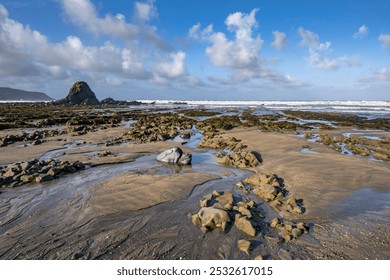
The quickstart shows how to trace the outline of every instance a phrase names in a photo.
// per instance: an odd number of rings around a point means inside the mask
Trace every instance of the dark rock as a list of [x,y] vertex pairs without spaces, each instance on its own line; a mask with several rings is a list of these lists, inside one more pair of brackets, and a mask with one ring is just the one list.
[[40,174],[37,178],[36,176],[36,181],[37,183],[42,182],[44,182],[49,181],[54,179],[54,177],[52,175],[48,174]]
[[79,81],[75,83],[74,83],[72,87],[71,87],[67,96],[63,99],[56,102],[65,105],[99,105],[100,103],[98,99],[96,97],[95,93],[92,91],[87,83],[83,81]]

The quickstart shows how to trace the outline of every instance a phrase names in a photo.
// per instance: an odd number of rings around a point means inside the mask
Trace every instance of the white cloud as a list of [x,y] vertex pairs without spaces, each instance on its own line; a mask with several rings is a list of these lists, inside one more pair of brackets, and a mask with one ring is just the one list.
[[365,25],[363,25],[359,27],[358,32],[354,33],[353,38],[362,38],[368,35],[369,30],[368,29]]
[[154,1],[149,1],[148,3],[138,2],[135,3],[135,14],[136,18],[142,21],[146,21],[145,22],[149,21],[154,18],[157,17],[157,10],[155,6],[154,5]]
[[338,58],[338,60],[342,63],[350,67],[360,67],[362,65],[361,62],[360,57],[359,55],[345,56],[347,55]]
[[[167,43],[160,39],[156,32],[156,27],[145,24],[139,25],[127,22],[124,15],[120,14],[113,16],[108,14],[103,17],[99,17],[97,10],[93,3],[89,0],[61,0],[65,12],[70,21],[77,26],[96,35],[103,35],[120,38],[124,40],[135,40],[142,39],[148,41],[161,50],[171,51],[171,47]],[[135,2],[134,6],[136,18],[142,22],[146,22],[156,16],[157,12],[153,0],[148,3]]]
[[186,70],[185,61],[186,55],[184,52],[180,51],[179,52],[173,53],[170,56],[172,61],[166,61],[161,63],[156,66],[157,71],[160,76],[164,78],[175,78],[186,75]]
[[91,32],[97,35],[101,34],[119,37],[129,39],[133,38],[137,35],[139,31],[136,25],[132,24],[126,23],[124,15],[111,16],[113,15],[106,15],[102,18],[99,17],[95,6],[88,0],[62,0],[63,7],[66,14],[72,23],[85,29],[86,31]]
[[384,68],[382,68],[365,77],[362,77],[359,81],[363,83],[385,82],[390,82],[390,69]]
[[386,49],[390,49],[390,34],[381,34],[378,38],[378,40],[382,42],[382,47]]
[[286,45],[286,34],[282,32],[278,31],[274,31],[272,32],[274,36],[274,40],[271,44],[275,49],[280,50]]
[[299,34],[302,40],[300,41],[301,46],[307,46],[309,49],[309,60],[312,65],[318,68],[322,69],[331,70],[335,70],[339,68],[338,62],[334,59],[330,59],[327,54],[330,49],[331,44],[330,42],[320,43],[319,40],[319,36],[315,33],[311,31],[303,29],[301,26],[298,30],[298,34]]
[[288,78],[287,76],[276,72],[268,68],[265,61],[260,53],[264,42],[259,35],[254,35],[252,30],[258,26],[255,16],[259,9],[254,9],[248,14],[238,12],[230,14],[224,21],[228,31],[234,34],[234,39],[229,39],[225,33],[221,32],[214,32],[212,24],[202,30],[199,22],[190,28],[189,33],[190,38],[203,40],[210,44],[205,50],[206,55],[214,66],[223,68],[229,70],[229,76],[227,79],[213,76],[208,78],[211,82],[224,85],[229,84],[234,84],[242,82],[247,82],[253,79],[261,79],[284,84],[297,85],[296,81]]
[[209,25],[201,31],[201,24],[199,23],[197,23],[190,28],[188,34],[189,38],[202,40],[207,41],[213,31],[213,25]]
[[310,64],[317,68],[325,70],[336,70],[340,68],[342,63],[350,67],[357,67],[361,66],[360,59],[359,55],[355,55],[351,56],[345,55],[341,57],[335,58],[330,58],[329,54],[331,50],[331,43],[327,41],[322,44],[319,40],[319,36],[315,33],[311,31],[303,29],[301,26],[298,30],[298,33],[301,38],[300,46],[307,46],[309,50],[309,60]]
[[174,87],[177,78],[183,78],[179,83],[193,85],[195,79],[187,73],[185,62],[186,54],[182,51],[167,53],[156,48],[143,48],[143,44],[140,44],[140,40],[125,40],[125,47],[119,47],[108,40],[103,45],[91,46],[85,45],[80,37],[74,36],[69,36],[62,41],[54,44],[43,34],[10,18],[5,7],[0,4],[0,82],[5,83],[16,82],[20,83],[21,79],[26,80],[25,84],[37,84],[46,81],[54,82],[59,80],[63,81],[67,79],[71,81],[82,77],[86,77],[110,85],[120,85],[130,81],[144,80],[153,81],[158,77]]

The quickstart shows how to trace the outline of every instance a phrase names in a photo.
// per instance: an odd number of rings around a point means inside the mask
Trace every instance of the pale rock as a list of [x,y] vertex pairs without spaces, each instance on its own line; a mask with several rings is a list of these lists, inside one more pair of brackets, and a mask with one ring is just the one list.
[[239,250],[246,253],[247,254],[249,254],[249,252],[248,252],[250,248],[251,244],[251,242],[246,240],[238,240],[237,242],[237,246]]
[[187,165],[191,164],[192,156],[192,155],[188,153],[184,153],[180,148],[176,147],[165,151],[159,154],[156,159],[159,161],[163,162],[176,164]]
[[230,222],[230,219],[227,212],[223,210],[214,208],[212,207],[202,207],[198,213],[198,215],[201,221],[202,227],[204,227],[208,229],[220,228],[224,231],[228,222]]

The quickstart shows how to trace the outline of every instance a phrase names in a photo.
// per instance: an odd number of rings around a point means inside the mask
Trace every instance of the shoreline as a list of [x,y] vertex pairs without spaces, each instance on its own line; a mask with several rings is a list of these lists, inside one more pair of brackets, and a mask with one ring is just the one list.
[[[365,157],[343,155],[323,143],[309,142],[305,138],[287,133],[291,127],[277,124],[282,133],[260,131],[257,122],[262,121],[261,117],[249,118],[255,125],[244,123],[239,127],[234,127],[238,121],[232,117],[211,116],[202,121],[177,117],[176,112],[133,125],[129,128],[118,122],[113,126],[101,129],[108,124],[98,124],[94,130],[78,135],[66,134],[42,139],[43,143],[24,147],[16,142],[0,148],[2,156],[1,163],[12,163],[37,157],[52,149],[65,148],[49,154],[55,159],[81,162],[94,167],[50,181],[0,190],[0,226],[3,242],[0,248],[0,259],[43,259],[47,258],[118,259],[173,259],[177,258],[202,259],[252,259],[259,255],[266,259],[376,259],[386,259],[389,253],[390,243],[389,238],[378,241],[375,236],[390,236],[387,202],[390,191],[390,179],[389,162],[369,160]],[[215,190],[223,193],[232,192],[235,200],[253,199],[262,218],[257,226],[256,237],[249,237],[233,227],[224,232],[218,228],[204,233],[193,225],[189,216],[199,212],[198,200]],[[180,133],[191,133],[190,122],[202,131],[204,137],[221,137],[227,144],[229,138],[234,137],[250,151],[259,152],[262,160],[260,165],[242,170],[218,164],[214,155],[221,151],[208,148],[191,148],[182,143],[190,140],[182,138],[177,142],[172,141]],[[234,185],[256,174],[265,172],[275,174],[281,178],[288,193],[283,200],[294,197],[302,199],[305,210],[303,214],[297,215],[276,211],[250,191],[248,196]],[[154,155],[174,146],[179,146],[194,156],[193,166],[177,168],[154,161]],[[308,233],[288,242],[282,240],[277,230],[272,228],[271,221],[276,216],[282,221],[305,222],[311,226]],[[146,136],[140,132],[155,128],[141,128],[150,124],[153,119],[159,129],[167,128],[167,141],[147,142],[159,136],[159,130]],[[252,246],[249,253],[242,252],[236,247],[237,239],[249,239],[253,245],[260,241],[261,246]],[[316,128],[321,133],[341,134],[352,131],[353,127],[340,127],[327,131]],[[124,117],[136,121],[148,117],[148,113],[140,112],[130,112]],[[389,131],[382,131],[380,138],[387,142],[390,138]],[[374,202],[372,206],[364,206],[364,197],[368,197]],[[14,130],[0,131],[0,138]],[[275,121],[269,121],[266,130],[275,125]],[[22,200],[15,204],[10,202],[19,196]],[[370,146],[381,140],[371,140]],[[309,152],[302,152],[303,147],[308,147]],[[53,199],[47,202],[49,193]],[[304,129],[298,125],[293,129]],[[62,130],[69,130],[65,125]],[[182,129],[175,130],[176,125]]]

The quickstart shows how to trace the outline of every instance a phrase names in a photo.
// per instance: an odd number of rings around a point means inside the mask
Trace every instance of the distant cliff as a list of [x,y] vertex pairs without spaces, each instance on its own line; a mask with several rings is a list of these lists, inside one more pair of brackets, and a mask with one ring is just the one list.
[[21,100],[26,101],[50,101],[54,99],[50,97],[44,93],[40,92],[35,92],[27,91],[5,87],[0,87],[0,100],[3,101],[17,101]]

